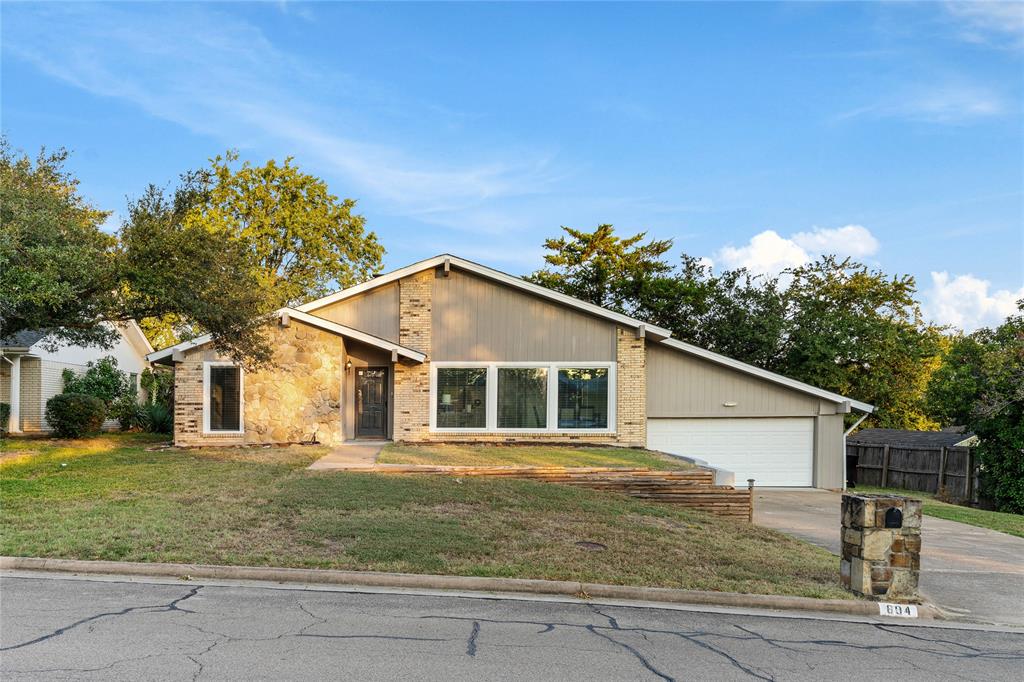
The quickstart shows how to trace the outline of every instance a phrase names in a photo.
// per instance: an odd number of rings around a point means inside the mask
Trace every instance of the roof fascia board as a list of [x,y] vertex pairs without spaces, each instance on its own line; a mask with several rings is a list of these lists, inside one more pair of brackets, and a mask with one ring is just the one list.
[[670,331],[627,316],[526,281],[520,278],[447,253],[410,265],[297,307],[299,311],[310,312],[325,306],[360,294],[424,270],[438,267],[448,261],[450,265],[481,276],[585,312],[634,328],[645,327],[645,334],[656,340],[666,339],[672,335]]
[[710,361],[783,386],[836,403],[849,402],[851,407],[865,413],[871,413],[875,410],[872,405],[851,399],[813,386],[728,357],[675,339],[664,339],[660,343]]

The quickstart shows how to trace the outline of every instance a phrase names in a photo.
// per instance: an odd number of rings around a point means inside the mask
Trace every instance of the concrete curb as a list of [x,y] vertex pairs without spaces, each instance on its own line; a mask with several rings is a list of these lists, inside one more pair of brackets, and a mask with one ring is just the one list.
[[[627,600],[724,607],[768,609],[782,611],[812,611],[878,617],[879,611],[877,602],[686,590],[667,588],[623,586],[562,581],[332,570],[163,563],[141,563],[0,556],[0,569],[136,576],[181,577],[232,580],[240,580],[418,589],[554,595],[588,598]],[[929,604],[918,605],[919,618],[942,619],[940,612]]]

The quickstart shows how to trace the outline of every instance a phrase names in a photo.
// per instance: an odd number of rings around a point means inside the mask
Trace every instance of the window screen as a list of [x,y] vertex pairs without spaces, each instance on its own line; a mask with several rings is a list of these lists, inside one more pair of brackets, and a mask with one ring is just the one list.
[[548,372],[546,368],[502,368],[498,367],[498,395],[497,399],[498,417],[498,428],[545,428],[547,421],[547,380]]
[[209,427],[211,431],[240,431],[240,371],[239,367],[221,366],[210,366],[209,393]]
[[558,428],[575,429],[602,429],[608,427],[608,368],[565,368],[558,371]]
[[441,428],[486,428],[486,398],[487,368],[437,368],[437,402],[436,427]]

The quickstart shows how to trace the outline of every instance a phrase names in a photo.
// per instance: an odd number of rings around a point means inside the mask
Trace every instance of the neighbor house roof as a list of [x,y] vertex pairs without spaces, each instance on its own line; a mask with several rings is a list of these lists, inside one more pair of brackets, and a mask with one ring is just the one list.
[[836,403],[847,403],[853,408],[863,412],[870,413],[875,409],[872,405],[847,398],[843,396],[760,368],[696,346],[691,344],[673,339],[664,339],[660,343],[672,348],[726,367],[811,395]]
[[973,433],[949,431],[925,431],[905,430],[886,428],[870,428],[863,429],[848,437],[848,443],[870,445],[904,445],[908,446],[937,448],[971,444],[978,439]]
[[[143,356],[153,352],[153,348],[142,330],[134,320],[128,320],[127,322],[114,324],[118,329],[124,339],[134,346],[135,350]],[[9,349],[22,349],[27,350],[47,336],[49,332],[36,330],[25,330],[0,340],[0,348]]]
[[335,293],[299,306],[297,309],[304,312],[311,312],[328,305],[361,294],[378,287],[422,271],[439,267],[454,267],[506,285],[536,296],[636,329],[643,329],[645,334],[657,340],[671,337],[671,331],[547,288],[527,281],[523,279],[450,254],[442,254],[379,276],[357,285],[343,289]]
[[43,331],[29,330],[23,330],[0,340],[0,348],[22,348],[27,349],[45,337],[47,333]]
[[[274,312],[273,317],[285,323],[292,319],[393,353],[417,362],[423,362],[426,358],[425,354],[357,329],[318,317],[293,308],[282,308]],[[211,334],[206,334],[194,339],[177,344],[149,354],[146,359],[152,362],[159,362],[171,359],[176,351],[184,351],[211,343],[213,339]]]

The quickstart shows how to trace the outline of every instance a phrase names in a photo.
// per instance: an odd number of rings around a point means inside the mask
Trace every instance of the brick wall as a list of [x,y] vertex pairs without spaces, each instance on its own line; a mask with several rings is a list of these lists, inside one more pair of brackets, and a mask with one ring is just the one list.
[[397,441],[411,441],[429,438],[430,382],[430,358],[432,351],[432,295],[435,272],[431,269],[400,280],[399,285],[399,344],[424,353],[428,356],[426,361],[420,364],[401,362],[394,365],[394,421],[393,438]]
[[185,361],[175,364],[175,444],[180,446],[288,443],[315,441],[327,444],[336,444],[344,440],[341,406],[344,354],[344,345],[340,337],[294,321],[286,329],[275,324],[267,329],[275,350],[274,367],[243,375],[244,397],[243,417],[245,433],[203,434],[203,369],[205,360],[221,360],[209,347],[194,349],[186,353]]
[[617,441],[624,445],[642,447],[646,446],[646,350],[644,338],[637,338],[635,330],[619,327],[617,331],[616,357],[617,365],[616,385],[617,401],[617,413],[616,428],[618,436]]

